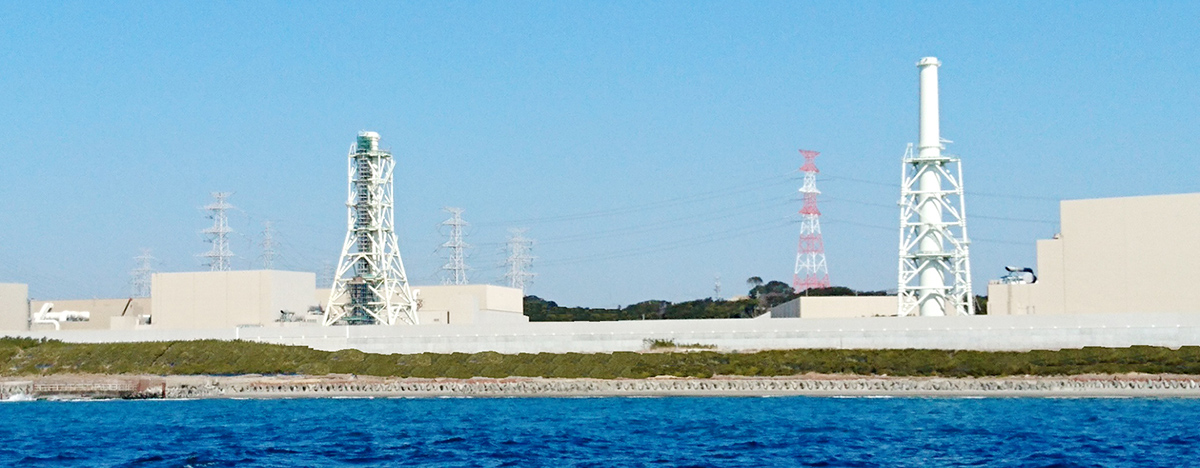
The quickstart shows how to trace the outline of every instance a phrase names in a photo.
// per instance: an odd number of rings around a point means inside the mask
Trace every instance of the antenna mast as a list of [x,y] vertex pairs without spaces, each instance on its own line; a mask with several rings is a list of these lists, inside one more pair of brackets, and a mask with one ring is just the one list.
[[946,140],[941,139],[937,72],[940,62],[934,57],[924,57],[917,63],[920,73],[919,140],[917,153],[914,157],[912,144],[908,144],[902,163],[898,289],[900,316],[919,315],[924,316],[971,315],[975,313],[971,285],[969,258],[969,243],[966,227],[961,165],[958,157],[942,153]]
[[348,155],[348,219],[347,234],[335,273],[323,323],[327,325],[344,324],[418,324],[417,299],[409,286],[399,250],[394,225],[393,173],[394,163],[391,152],[379,149],[379,134],[374,132],[360,132]]
[[200,255],[207,259],[205,265],[209,266],[211,271],[231,271],[231,260],[234,255],[229,249],[229,235],[233,232],[229,226],[226,212],[234,207],[226,201],[233,192],[212,192],[215,202],[203,207],[208,213],[207,218],[213,220],[213,226],[202,231],[207,238],[206,242],[212,243],[212,249]]
[[817,196],[821,193],[816,187],[816,177],[819,172],[815,164],[815,158],[821,153],[814,151],[800,150],[801,155],[805,158],[805,163],[799,170],[804,173],[804,182],[799,191],[802,195],[804,203],[800,213],[802,218],[792,287],[797,292],[817,288],[826,288],[830,285],[819,219],[821,214],[817,205]]

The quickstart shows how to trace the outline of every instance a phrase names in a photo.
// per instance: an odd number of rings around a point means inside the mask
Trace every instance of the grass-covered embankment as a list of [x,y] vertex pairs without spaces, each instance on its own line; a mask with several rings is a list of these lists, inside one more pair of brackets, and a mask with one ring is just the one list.
[[327,352],[301,347],[234,341],[202,341],[147,343],[78,344],[53,341],[0,338],[0,375],[10,376],[73,373],[187,375],[290,374],[316,374],[338,373],[383,376],[436,378],[502,377],[515,376],[571,378],[643,378],[661,375],[708,377],[713,375],[782,376],[809,373],[869,375],[966,377],[1021,375],[1063,375],[1140,372],[1200,375],[1200,347],[1186,347],[1176,350],[1155,347],[1101,348],[1056,351],[996,352],[919,350],[794,350],[745,353],[698,352],[583,354],[529,354],[507,355],[497,353],[388,355],[368,354],[353,350]]

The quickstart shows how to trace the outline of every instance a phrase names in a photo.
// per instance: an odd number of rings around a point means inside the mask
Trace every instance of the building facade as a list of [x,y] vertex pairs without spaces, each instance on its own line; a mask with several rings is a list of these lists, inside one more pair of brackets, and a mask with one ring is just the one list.
[[1062,201],[1061,206],[1061,233],[1053,238],[1037,242],[1036,282],[1003,283],[994,281],[988,288],[988,314],[993,315],[1025,315],[1200,312],[1200,202],[1200,193]]

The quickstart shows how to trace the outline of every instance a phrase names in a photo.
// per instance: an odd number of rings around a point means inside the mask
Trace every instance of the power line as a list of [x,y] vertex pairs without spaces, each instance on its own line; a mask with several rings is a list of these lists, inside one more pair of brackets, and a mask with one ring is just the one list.
[[[885,226],[842,219],[824,217],[827,223],[852,225],[862,227],[889,231],[893,232],[897,229],[896,226]],[[973,237],[971,239],[972,243],[976,242],[1028,246],[1029,242]]]
[[[964,191],[966,195],[996,198],[1059,202],[1061,198],[1025,195],[1020,195],[1005,193],[979,192],[974,191]],[[842,176],[828,176],[821,179],[824,181],[846,181],[878,186],[893,188],[899,188],[899,184],[882,182],[864,179]]]
[[[569,235],[555,238],[545,241],[539,241],[539,245],[546,245],[581,242],[618,237],[614,235],[629,236],[682,227],[692,226],[725,219],[735,218],[767,211],[772,211],[790,204],[790,200],[780,200],[776,199],[767,204],[748,210],[741,206],[736,206],[729,209],[717,212],[720,216],[712,216],[713,212],[709,212],[657,221],[652,223],[627,226],[611,229]],[[483,243],[478,245],[503,245],[500,243]]]
[[[969,218],[976,219],[982,219],[1034,223],[1057,225],[1060,224],[1056,221],[1040,219],[1004,217],[973,214]],[[836,197],[827,197],[825,199],[829,201],[850,203],[868,206],[892,209],[896,208],[896,204],[887,204],[872,202]]]
[[719,189],[686,196],[675,197],[648,203],[592,211],[504,221],[493,221],[477,223],[478,226],[508,225],[518,224],[522,225],[572,221],[584,219],[631,213],[651,209],[706,201],[726,195],[750,192],[780,185],[790,182],[793,177],[793,171],[788,173],[759,180],[753,183],[737,185],[735,189]]
[[588,255],[543,263],[543,267],[548,266],[558,266],[609,260],[652,253],[656,253],[735,238],[776,229],[795,224],[794,220],[783,220],[762,225],[744,226],[734,229],[710,233],[704,235],[631,249],[601,254]]

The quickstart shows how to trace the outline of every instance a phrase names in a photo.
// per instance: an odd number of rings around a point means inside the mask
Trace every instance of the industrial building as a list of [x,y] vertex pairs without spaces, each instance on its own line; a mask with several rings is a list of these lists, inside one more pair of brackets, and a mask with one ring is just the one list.
[[[18,332],[34,331],[111,330],[212,330],[240,328],[272,328],[308,326],[321,326],[323,301],[329,297],[329,289],[316,289],[313,273],[270,270],[245,270],[168,273],[157,273],[152,276],[152,294],[150,298],[62,300],[27,300],[27,284],[0,284],[0,330]],[[519,289],[483,284],[420,286],[414,288],[420,295],[420,325],[520,323],[529,322],[523,311],[523,294]]]
[[803,318],[807,319],[824,318],[892,317],[897,315],[897,310],[899,306],[898,296],[802,296],[771,308],[769,312],[771,318]]
[[1061,201],[1060,206],[1061,232],[1053,238],[1037,241],[1035,275],[1024,277],[1013,275],[1006,280],[992,282],[988,288],[988,313],[992,315],[1032,315],[1142,313],[1177,312],[1200,313],[1200,218],[1200,193]]

